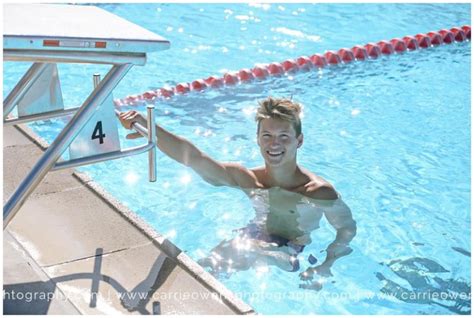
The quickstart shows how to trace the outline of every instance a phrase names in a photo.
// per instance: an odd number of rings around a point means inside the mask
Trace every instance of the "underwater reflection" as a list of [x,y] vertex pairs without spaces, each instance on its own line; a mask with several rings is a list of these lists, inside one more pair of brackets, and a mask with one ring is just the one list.
[[410,303],[431,304],[440,306],[458,314],[471,314],[471,287],[468,283],[450,278],[446,279],[442,278],[439,274],[448,273],[449,271],[436,262],[427,258],[417,257],[413,257],[405,260],[394,260],[387,264],[393,273],[407,282],[411,288],[406,288],[387,278],[380,272],[376,272],[376,277],[385,284],[381,289],[382,293],[395,297],[403,302]]
[[[309,198],[298,193],[288,191],[278,187],[268,189],[246,190],[246,193],[251,200],[256,213],[254,218],[245,227],[234,230],[236,236],[232,239],[223,241],[211,250],[210,255],[197,261],[201,266],[209,268],[211,273],[216,276],[229,277],[235,272],[247,270],[251,268],[264,268],[268,266],[276,266],[285,271],[295,272],[300,270],[298,255],[306,246],[311,244],[311,233],[320,227],[319,222],[324,215],[337,232],[335,239],[326,249],[327,253],[326,259],[319,265],[306,268],[300,274],[300,278],[303,282],[300,288],[320,290],[321,286],[318,280],[314,280],[315,273],[321,276],[332,276],[331,267],[336,260],[352,252],[349,244],[356,234],[356,223],[353,219],[351,211],[341,198],[334,200],[317,200]],[[311,254],[308,263],[315,265],[317,261]]]

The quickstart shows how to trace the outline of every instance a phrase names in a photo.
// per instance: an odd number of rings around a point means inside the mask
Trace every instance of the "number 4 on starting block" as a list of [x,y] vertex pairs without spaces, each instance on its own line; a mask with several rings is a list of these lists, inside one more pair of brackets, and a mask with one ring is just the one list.
[[[117,126],[117,120],[114,110],[113,97],[112,92],[99,107],[87,123],[81,130],[69,147],[69,151],[70,159],[77,159],[121,150]],[[97,79],[96,74],[94,79]]]

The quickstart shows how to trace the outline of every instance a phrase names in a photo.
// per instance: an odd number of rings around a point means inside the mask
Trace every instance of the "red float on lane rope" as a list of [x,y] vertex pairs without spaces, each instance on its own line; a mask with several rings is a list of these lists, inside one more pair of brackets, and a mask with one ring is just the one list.
[[419,34],[415,35],[415,37],[416,41],[417,40],[419,47],[426,48],[430,47],[431,45],[431,41],[429,37],[427,35],[423,34]]
[[259,66],[255,66],[252,70],[253,75],[257,78],[262,79],[266,78],[269,74],[267,69],[265,67]]
[[143,94],[142,94],[144,99],[153,99],[157,97],[157,92],[153,91],[148,91]]
[[390,42],[383,40],[384,41],[379,41],[377,44],[379,47],[382,53],[383,54],[390,55],[388,54],[393,54],[395,51],[393,46]]
[[243,69],[239,71],[238,76],[240,80],[240,81],[244,82],[253,80],[255,78],[251,71],[248,69]]
[[401,53],[407,50],[407,46],[405,42],[401,39],[397,38],[393,38],[395,39],[390,40],[390,44],[391,43],[393,47],[395,52],[400,53]]
[[175,90],[177,93],[182,94],[186,93],[190,91],[189,83],[180,83],[176,85]]
[[450,30],[453,34],[456,41],[461,42],[466,40],[466,36],[464,31],[460,28],[458,28],[454,27],[456,28],[451,28]]
[[358,60],[365,60],[369,58],[369,56],[365,47],[359,45],[355,45],[351,50],[353,53],[357,61]]
[[443,37],[443,42],[449,44],[455,41],[455,39],[453,33],[451,31],[444,29],[441,30],[437,32],[441,35],[442,39]]
[[339,49],[337,53],[343,62],[348,63],[353,62],[355,59],[354,54],[350,50],[346,48]]
[[310,57],[310,60],[313,64],[314,65],[319,68],[322,68],[328,65],[328,63],[326,59],[323,55],[319,54],[315,54]]
[[405,42],[406,46],[407,44],[407,49],[411,50],[415,50],[419,48],[419,46],[418,42],[415,37],[410,36],[406,36],[401,39]]
[[223,86],[224,84],[223,78],[212,76],[208,77],[210,78],[204,79],[204,80],[206,84],[210,87],[217,88]]
[[273,62],[275,63],[270,63],[267,67],[267,69],[271,75],[280,75],[284,73],[284,70],[281,64],[279,63],[277,63]]
[[223,77],[225,85],[233,85],[237,84],[239,80],[237,75],[233,73],[225,73]]
[[302,70],[310,70],[312,67],[312,63],[308,56],[301,56],[299,57],[298,57],[296,61],[301,71]]
[[467,25],[461,27],[464,32],[465,32],[466,36],[466,38],[470,40],[471,38],[471,27]]
[[329,64],[336,65],[342,62],[342,61],[338,54],[333,51],[326,51],[324,54],[324,56]]
[[192,90],[198,91],[203,90],[208,87],[204,80],[200,79],[192,82],[191,85]]
[[443,40],[440,34],[432,31],[433,32],[428,32],[427,35],[430,39],[432,45],[434,46],[441,45],[443,42]]
[[368,56],[372,58],[377,58],[382,54],[379,46],[378,46],[374,43],[369,43],[365,45],[365,47],[367,51]]
[[174,94],[174,92],[172,88],[164,87],[166,88],[160,88],[159,93],[162,96],[166,98],[169,98],[173,96]]
[[298,70],[298,65],[295,60],[289,59],[281,63],[281,64],[283,68],[286,72],[294,72]]
[[133,101],[138,99],[138,95],[131,95],[127,98],[129,98],[129,100]]

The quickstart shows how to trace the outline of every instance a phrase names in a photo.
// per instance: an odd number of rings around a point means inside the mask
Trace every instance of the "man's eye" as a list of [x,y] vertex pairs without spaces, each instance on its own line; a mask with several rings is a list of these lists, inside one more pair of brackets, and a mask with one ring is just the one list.
[[280,138],[287,139],[289,138],[289,135],[284,134],[280,136],[282,137]]

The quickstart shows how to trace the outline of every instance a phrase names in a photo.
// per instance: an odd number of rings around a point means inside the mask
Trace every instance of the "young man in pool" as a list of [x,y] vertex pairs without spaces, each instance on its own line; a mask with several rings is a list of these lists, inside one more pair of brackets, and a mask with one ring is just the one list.
[[[329,222],[338,230],[336,240],[327,248],[328,256],[323,264],[302,273],[302,279],[310,278],[315,271],[321,274],[330,274],[330,267],[336,259],[351,252],[348,244],[355,235],[356,229],[351,213],[345,204],[333,204],[340,201],[334,187],[327,181],[297,164],[297,150],[304,144],[300,118],[301,106],[289,99],[276,99],[271,97],[260,102],[256,117],[257,125],[257,142],[265,162],[264,166],[250,169],[236,163],[222,163],[211,158],[189,141],[171,133],[157,124],[158,149],[175,160],[191,168],[210,184],[217,186],[228,186],[241,189],[253,200],[257,213],[257,218],[247,227],[239,230],[239,235],[236,239],[223,242],[213,250],[211,256],[198,262],[204,266],[210,266],[216,271],[231,267],[235,270],[242,270],[258,264],[270,263],[289,271],[297,271],[299,267],[296,255],[311,241],[309,234],[315,228],[319,227],[319,220],[324,212]],[[137,111],[128,111],[120,114],[119,118],[124,128],[131,129],[132,123],[137,122],[146,127],[146,119]],[[130,139],[142,137],[139,133],[133,133],[126,136]],[[320,206],[326,206],[323,212],[318,212]]]

